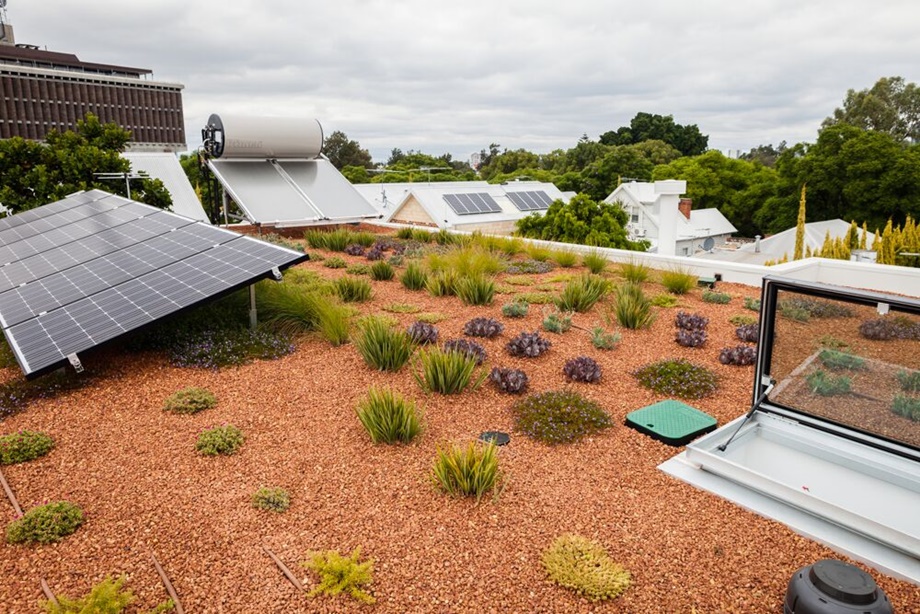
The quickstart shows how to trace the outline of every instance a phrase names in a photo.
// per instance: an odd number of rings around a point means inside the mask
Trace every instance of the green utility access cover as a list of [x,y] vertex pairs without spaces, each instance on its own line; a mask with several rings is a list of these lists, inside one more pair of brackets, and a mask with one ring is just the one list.
[[665,400],[629,413],[625,421],[626,425],[669,445],[676,446],[685,445],[697,437],[714,430],[717,425],[716,419],[703,412],[676,400]]

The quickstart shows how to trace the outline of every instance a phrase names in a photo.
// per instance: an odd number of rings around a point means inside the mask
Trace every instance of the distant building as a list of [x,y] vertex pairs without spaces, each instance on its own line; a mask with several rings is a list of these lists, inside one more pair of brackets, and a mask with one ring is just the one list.
[[76,55],[43,50],[33,45],[15,44],[12,27],[3,22],[0,39],[0,140],[17,136],[32,140],[43,140],[50,129],[61,131],[72,130],[87,113],[94,113],[104,123],[113,122],[133,133],[129,149],[136,151],[186,151],[181,92],[184,86],[180,84],[154,81],[150,78],[152,70],[79,61]]
[[634,181],[619,185],[604,201],[611,204],[617,203],[624,208],[629,216],[626,229],[632,241],[647,240],[652,244],[649,251],[667,255],[691,256],[701,251],[709,251],[723,244],[737,230],[717,208],[692,210],[692,200],[680,197],[686,190],[686,181],[669,180],[651,183]]

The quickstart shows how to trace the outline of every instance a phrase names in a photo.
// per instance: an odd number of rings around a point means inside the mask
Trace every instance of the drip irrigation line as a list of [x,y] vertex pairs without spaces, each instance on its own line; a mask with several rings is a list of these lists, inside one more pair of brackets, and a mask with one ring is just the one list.
[[263,545],[262,544],[262,549],[268,554],[287,578],[299,591],[303,591],[303,588],[300,582],[289,569],[270,549]]
[[50,601],[56,606],[60,605],[56,597],[43,577],[40,581],[42,590],[49,601]]
[[3,475],[2,471],[0,471],[0,481],[4,490],[14,509],[18,516],[22,516],[23,512],[15,496],[5,478]]
[[150,556],[152,561],[166,589],[168,594],[174,605],[175,611],[176,614],[184,614],[184,610],[178,597],[177,593],[164,570],[151,549]]

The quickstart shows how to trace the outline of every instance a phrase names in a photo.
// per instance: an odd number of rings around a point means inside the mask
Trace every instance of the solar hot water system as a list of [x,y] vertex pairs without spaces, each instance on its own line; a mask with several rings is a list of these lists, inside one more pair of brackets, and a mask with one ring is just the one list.
[[380,216],[341,173],[322,155],[323,131],[318,119],[301,118],[212,114],[202,132],[202,157],[204,170],[212,179],[212,196],[221,200],[210,204],[212,220],[219,217],[227,224],[234,222],[277,228],[355,223]]

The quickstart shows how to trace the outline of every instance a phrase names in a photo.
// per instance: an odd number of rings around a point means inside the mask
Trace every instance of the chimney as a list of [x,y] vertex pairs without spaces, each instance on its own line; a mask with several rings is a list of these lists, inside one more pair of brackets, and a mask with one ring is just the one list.
[[686,219],[690,219],[692,204],[692,199],[688,198],[681,198],[678,207],[679,211],[683,214]]

